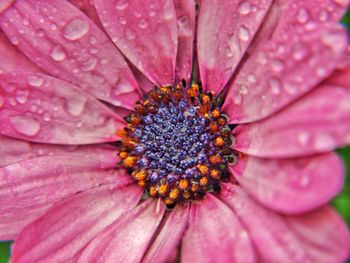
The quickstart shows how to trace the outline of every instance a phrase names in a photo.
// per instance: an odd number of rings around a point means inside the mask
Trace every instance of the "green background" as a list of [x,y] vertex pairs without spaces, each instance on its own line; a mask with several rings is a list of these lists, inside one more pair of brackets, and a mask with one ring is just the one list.
[[[344,218],[350,227],[350,147],[346,147],[338,150],[339,155],[344,159],[346,166],[347,174],[346,178],[346,182],[342,192],[340,193],[338,197],[334,199],[332,203],[334,206]],[[0,244],[0,263],[6,263],[8,262],[10,242],[4,242]],[[344,18],[343,22],[348,28],[350,31],[350,9]],[[350,263],[350,260],[347,262]]]

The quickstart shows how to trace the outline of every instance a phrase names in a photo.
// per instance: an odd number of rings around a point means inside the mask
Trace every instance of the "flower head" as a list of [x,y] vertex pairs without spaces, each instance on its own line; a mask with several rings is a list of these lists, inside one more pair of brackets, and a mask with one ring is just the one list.
[[177,0],[146,1],[124,0],[64,1],[0,0],[0,199],[0,240],[15,240],[12,262],[169,262],[181,257],[182,262],[343,262],[349,254],[350,238],[348,229],[338,215],[326,204],[341,190],[345,167],[339,157],[330,151],[350,143],[349,45],[346,31],[338,23],[348,5],[348,1],[323,0],[301,1],[281,1]]

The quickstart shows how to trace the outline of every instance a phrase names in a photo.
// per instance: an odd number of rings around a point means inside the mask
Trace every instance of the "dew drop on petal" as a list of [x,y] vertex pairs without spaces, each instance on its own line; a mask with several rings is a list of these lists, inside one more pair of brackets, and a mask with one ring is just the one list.
[[74,100],[67,100],[67,109],[68,113],[72,115],[73,116],[78,116],[82,114],[85,108],[85,105],[87,101],[86,98],[77,98]]
[[27,83],[28,81],[28,85],[35,87],[41,87],[44,81],[43,78],[39,77],[40,76],[30,75],[32,76],[28,76]]
[[241,15],[248,15],[252,10],[251,4],[247,1],[242,1],[239,5],[238,10]]
[[242,95],[238,94],[234,97],[233,102],[235,105],[240,105],[242,102]]
[[39,132],[41,127],[39,122],[33,118],[28,116],[15,116],[17,117],[12,117],[11,116],[10,121],[15,130],[19,133],[29,136],[35,136]]
[[51,58],[56,61],[63,61],[66,57],[66,55],[62,48],[62,47],[58,45],[53,47],[50,53]]
[[270,89],[272,94],[277,95],[281,93],[282,85],[279,79],[278,79],[274,77],[269,80]]
[[81,38],[87,34],[89,30],[89,24],[87,21],[80,18],[76,18],[67,23],[63,29],[63,36],[67,39],[72,41],[77,40]]
[[136,33],[132,30],[128,28],[125,30],[125,35],[128,40],[134,40],[136,37]]
[[303,8],[301,9],[300,9],[298,14],[297,17],[297,21],[302,24],[306,23],[309,19],[310,16],[308,10],[304,8]]
[[248,41],[250,37],[250,33],[248,28],[244,26],[240,26],[239,29],[238,33],[238,37],[243,41]]
[[128,0],[117,0],[115,3],[115,8],[119,10],[123,10],[127,8],[128,6]]
[[142,29],[148,28],[147,27],[149,23],[147,19],[141,19],[138,24],[138,27]]
[[308,142],[310,138],[310,137],[309,133],[305,132],[301,132],[298,134],[298,138],[297,138],[299,143],[302,145],[306,145]]
[[19,104],[23,104],[26,103],[29,95],[29,91],[27,90],[19,90],[21,89],[17,90],[16,95],[16,100]]
[[328,151],[334,149],[336,146],[336,142],[334,137],[330,135],[325,133],[321,133],[321,134],[316,135],[314,139],[314,148],[319,151]]
[[248,87],[246,85],[242,84],[239,86],[239,92],[242,94],[247,94],[248,92]]
[[310,185],[310,178],[307,174],[303,174],[300,179],[299,181],[300,185],[300,186],[304,187],[308,187],[306,186]]

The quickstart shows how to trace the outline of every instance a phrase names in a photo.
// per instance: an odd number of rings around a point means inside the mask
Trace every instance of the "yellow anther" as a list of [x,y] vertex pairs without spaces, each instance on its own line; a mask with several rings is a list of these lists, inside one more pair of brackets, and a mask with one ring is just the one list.
[[197,167],[199,171],[202,175],[204,175],[208,174],[209,170],[207,166],[203,164],[198,164]]
[[220,171],[216,169],[214,169],[210,171],[210,175],[213,179],[218,180],[220,179]]
[[147,171],[145,169],[141,169],[141,170],[134,171],[132,174],[133,177],[137,180],[143,180],[147,178]]
[[208,183],[208,178],[206,177],[202,177],[200,180],[200,185],[203,186],[207,185]]
[[221,157],[216,155],[213,155],[209,157],[209,159],[210,163],[215,164],[221,163],[222,162],[222,158]]
[[162,184],[159,188],[158,191],[159,195],[165,195],[167,193],[168,187],[166,184]]
[[189,183],[188,180],[184,179],[181,179],[179,182],[179,188],[183,190],[187,188],[188,188]]
[[219,137],[215,138],[214,142],[215,146],[216,146],[220,147],[224,145],[225,143],[224,139],[222,137]]
[[152,185],[149,189],[149,192],[150,196],[155,197],[157,194],[157,189],[153,186]]
[[123,151],[119,153],[119,157],[122,159],[123,159],[127,158],[128,154],[127,152]]
[[123,161],[123,165],[128,168],[131,168],[136,164],[137,158],[136,156],[130,156],[126,157]]
[[169,197],[173,200],[177,199],[179,196],[180,192],[178,188],[175,188],[171,189],[171,190],[169,194]]
[[141,187],[145,187],[147,185],[146,180],[140,180],[138,181],[137,182],[138,186]]

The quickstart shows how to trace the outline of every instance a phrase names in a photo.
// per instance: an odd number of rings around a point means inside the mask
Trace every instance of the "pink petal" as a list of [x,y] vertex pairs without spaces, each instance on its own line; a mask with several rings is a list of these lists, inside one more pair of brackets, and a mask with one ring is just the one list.
[[[323,208],[312,213],[319,214],[320,224],[317,219],[307,222],[304,218],[310,217],[306,214],[299,216],[294,216],[290,218],[298,218],[298,220],[308,234],[300,238],[300,232],[291,227],[289,222],[289,218],[280,215],[264,208],[258,205],[243,192],[240,187],[229,184],[224,184],[221,193],[221,197],[235,212],[246,229],[247,229],[259,256],[259,262],[274,262],[293,263],[316,262],[328,263],[333,262],[341,262],[345,259],[344,255],[348,252],[349,234],[344,223],[337,216],[328,214],[322,212]],[[344,244],[338,246],[340,240],[344,240]],[[337,251],[333,248],[338,245]],[[316,238],[319,242],[314,242]]]
[[118,153],[116,148],[108,145],[101,144],[97,145],[85,146],[74,146],[54,145],[38,143],[32,143],[0,135],[0,167],[1,167],[20,161],[36,157],[52,155],[63,154],[82,157],[96,160],[109,166],[114,167],[119,162]]
[[286,220],[288,222],[289,226],[300,240],[308,243],[308,253],[313,262],[344,262],[350,257],[350,234],[346,224],[344,224],[343,219],[330,207],[326,206],[322,208],[301,216],[287,217]]
[[201,4],[198,23],[197,46],[201,78],[204,88],[218,93],[222,90],[241,60],[245,52],[263,20],[271,4],[272,0],[265,0],[261,1],[253,0],[248,1],[212,0],[204,0]]
[[348,88],[326,85],[318,88],[303,98],[282,111],[267,119],[255,123],[239,125],[233,132],[236,137],[236,142],[233,147],[240,151],[254,156],[279,158],[286,157],[293,157],[302,156],[331,151],[336,148],[350,143],[350,127],[348,124],[350,121],[350,109],[349,105],[350,97],[350,91]]
[[192,70],[193,50],[194,35],[195,27],[195,0],[175,0],[174,2],[175,4],[177,20],[178,32],[178,50],[176,62],[176,77],[177,81],[181,81],[183,78],[188,84],[191,77]]
[[145,263],[148,262],[152,263],[159,262],[167,262],[167,259],[172,256],[174,250],[177,255],[177,247],[181,240],[186,227],[189,213],[189,207],[185,207],[177,206],[170,214],[155,240],[149,249],[146,255],[141,262]]
[[327,84],[331,85],[335,85],[345,87],[350,87],[350,65],[346,67],[345,68],[336,70],[326,81]]
[[125,214],[96,236],[86,247],[79,258],[78,262],[82,262],[86,263],[91,262],[126,262],[131,263],[136,262],[140,262],[145,251],[164,214],[165,206],[163,202],[159,200],[150,199]]
[[96,9],[107,32],[112,40],[126,57],[143,73],[154,83],[159,85],[172,84],[174,80],[174,76],[177,47],[177,30],[175,8],[172,0],[163,0],[151,2],[131,0],[127,1],[123,0],[112,1],[104,0],[94,0]]
[[346,52],[348,45],[348,39],[346,30],[337,24],[346,9],[333,1],[327,0],[313,0],[311,1],[277,1],[260,33],[254,42],[252,48],[248,51],[250,55],[244,63],[238,74],[229,89],[227,98],[223,107],[233,123],[251,122],[266,117],[279,110],[309,91],[327,77],[336,67]]
[[77,85],[89,93],[100,99],[115,105],[133,109],[134,101],[129,100],[128,104],[118,98],[122,95],[138,96],[138,86],[125,60],[108,38],[93,22],[78,9],[66,1],[54,0],[49,1],[39,0],[18,1],[0,17],[0,25],[13,44],[17,46],[20,50],[40,67],[51,74]]
[[0,239],[13,239],[21,228],[44,212],[53,204],[80,191],[83,191],[103,184],[124,185],[130,182],[129,176],[125,176],[124,170],[119,170],[117,175],[115,170],[111,170],[109,166],[97,160],[90,159],[69,155],[62,155],[62,154],[29,159],[17,162],[0,168]]
[[189,222],[189,226],[184,237],[181,250],[181,261],[186,262],[218,262],[223,263],[240,262],[244,263],[255,262],[255,256],[247,233],[243,228],[234,213],[225,205],[213,196],[208,194],[204,201],[198,204],[192,203]]
[[99,26],[102,31],[103,29],[103,27],[99,19],[96,11],[94,6],[92,2],[92,0],[69,0],[70,3],[74,5],[87,15],[95,24]]
[[261,159],[247,156],[239,161],[236,165],[230,167],[230,170],[242,187],[245,190],[260,203],[269,208],[284,213],[300,213],[314,209],[324,204],[337,195],[342,187],[345,173],[342,161],[335,153],[328,153],[321,155],[296,159],[287,159],[279,160]]
[[41,72],[41,70],[13,46],[9,41],[4,33],[0,30],[0,73],[5,72],[21,71],[36,72]]
[[39,219],[28,225],[19,235],[14,243],[13,258],[13,262],[70,262],[75,255],[84,248],[84,246],[105,228],[119,218],[121,214],[137,205],[141,195],[141,188],[134,186],[119,188],[108,186],[102,186],[71,197],[56,205],[48,211]]
[[117,139],[115,132],[124,126],[124,122],[122,118],[118,116],[101,103],[70,83],[41,74],[22,73],[0,74],[0,133],[8,136],[26,140],[45,143],[68,144],[85,144],[112,141]]

